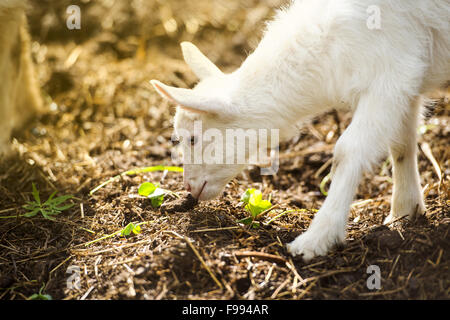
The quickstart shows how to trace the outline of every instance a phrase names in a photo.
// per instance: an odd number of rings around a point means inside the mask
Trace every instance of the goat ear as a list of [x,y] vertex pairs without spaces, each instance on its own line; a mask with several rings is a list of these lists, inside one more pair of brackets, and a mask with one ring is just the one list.
[[177,88],[166,85],[156,80],[151,80],[150,82],[159,94],[164,98],[172,102],[178,104],[182,108],[189,111],[196,113],[215,113],[212,107],[217,105],[219,103],[216,101],[212,101],[212,99],[200,95],[189,89]]
[[213,76],[218,76],[223,75],[222,71],[213,63],[193,44],[189,42],[182,42],[181,45],[182,50],[185,62],[189,65],[192,70],[200,80]]

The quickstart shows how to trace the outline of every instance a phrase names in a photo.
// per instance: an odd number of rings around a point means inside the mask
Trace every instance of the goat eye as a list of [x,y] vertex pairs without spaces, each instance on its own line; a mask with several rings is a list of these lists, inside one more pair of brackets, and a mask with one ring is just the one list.
[[190,141],[191,146],[194,146],[197,142],[198,138],[197,140],[197,137],[193,136],[191,136]]
[[173,146],[176,146],[180,144],[181,140],[182,139],[178,136],[174,134],[171,137],[171,142]]

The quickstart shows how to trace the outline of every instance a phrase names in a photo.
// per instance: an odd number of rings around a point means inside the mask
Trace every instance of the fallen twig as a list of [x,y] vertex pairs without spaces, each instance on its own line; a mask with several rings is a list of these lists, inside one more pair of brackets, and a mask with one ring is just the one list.
[[201,263],[210,275],[211,277],[218,286],[222,289],[223,287],[219,280],[216,277],[212,271],[205,262],[203,258],[202,258],[200,254],[189,239],[186,236],[182,238],[185,240],[185,241],[191,248],[194,253],[200,261]]
[[438,162],[437,161],[433,155],[430,145],[426,142],[425,142],[421,144],[421,148],[423,152],[428,159],[431,163],[439,179],[439,185],[441,184],[442,178],[442,172]]
[[250,257],[258,258],[258,259],[271,261],[279,263],[287,263],[286,259],[280,256],[275,255],[262,252],[252,251],[242,251],[240,252],[235,252],[234,255],[239,258]]
[[193,233],[210,232],[219,231],[232,230],[239,229],[242,227],[236,226],[232,226],[232,227],[214,228],[203,229],[191,231]]

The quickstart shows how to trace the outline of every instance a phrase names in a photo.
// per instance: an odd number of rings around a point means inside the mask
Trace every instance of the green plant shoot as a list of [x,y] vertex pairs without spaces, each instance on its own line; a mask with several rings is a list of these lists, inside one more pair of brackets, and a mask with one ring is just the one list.
[[262,213],[268,210],[272,207],[270,200],[266,200],[262,199],[262,194],[260,190],[252,189],[247,189],[245,193],[242,195],[241,200],[245,205],[245,209],[250,213],[250,217],[243,219],[238,221],[238,223],[242,223],[248,225],[250,224],[255,227],[259,227],[259,223],[255,222],[255,219]]
[[322,180],[320,184],[320,190],[323,195],[327,196],[328,194],[328,193],[325,188],[326,184],[330,181],[331,177],[331,173],[329,173],[329,174],[325,176]]
[[55,199],[56,191],[52,193],[46,201],[42,203],[40,197],[39,192],[36,187],[34,183],[32,185],[32,194],[35,201],[28,201],[26,205],[22,207],[28,211],[24,216],[27,217],[32,217],[40,213],[41,213],[44,218],[51,220],[55,220],[52,216],[57,215],[66,210],[74,206],[74,204],[63,204],[74,196],[68,195],[57,197]]
[[137,224],[129,223],[126,227],[121,230],[120,235],[124,237],[129,236],[131,233],[136,234],[136,235],[141,233],[141,229],[140,224]]
[[29,300],[52,300],[52,299],[51,295],[45,294],[42,293],[43,289],[44,289],[45,285],[42,285],[42,286],[39,291],[39,293],[31,295],[28,299]]
[[145,225],[151,222],[142,222],[140,223],[130,223],[123,228],[111,234],[106,235],[102,237],[88,242],[84,244],[84,246],[88,246],[94,243],[119,235],[122,237],[127,237],[131,235],[132,233],[136,235],[141,233],[142,229],[141,230],[141,225]]
[[100,189],[113,182],[118,180],[122,177],[126,176],[130,176],[137,175],[143,173],[160,171],[177,172],[183,172],[183,168],[174,166],[165,166],[160,165],[156,166],[148,167],[125,171],[118,175],[113,177],[102,183],[90,191],[90,195],[94,194],[96,192]]
[[153,208],[158,208],[163,203],[165,194],[166,194],[166,191],[160,188],[152,183],[148,182],[144,182],[146,183],[141,184],[138,190],[139,195],[146,197],[150,199]]

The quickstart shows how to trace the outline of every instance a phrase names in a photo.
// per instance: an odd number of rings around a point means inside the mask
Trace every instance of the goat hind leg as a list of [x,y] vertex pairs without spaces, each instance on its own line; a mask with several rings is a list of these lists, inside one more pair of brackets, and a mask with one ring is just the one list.
[[391,211],[388,217],[384,220],[384,224],[388,224],[404,216],[408,216],[411,220],[417,215],[424,214],[425,208],[420,183],[420,178],[417,163],[417,131],[421,103],[422,99],[418,97],[411,106],[412,110],[404,116],[399,132],[397,140],[391,143],[390,149],[393,162],[393,192],[391,206]]

